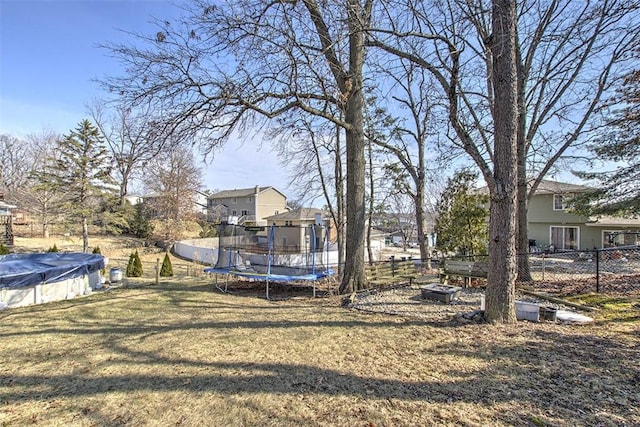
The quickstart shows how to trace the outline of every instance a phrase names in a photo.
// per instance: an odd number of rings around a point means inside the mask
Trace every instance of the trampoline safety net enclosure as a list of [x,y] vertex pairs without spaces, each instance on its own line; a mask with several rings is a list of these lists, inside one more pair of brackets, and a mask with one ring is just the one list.
[[219,242],[216,266],[205,269],[205,272],[243,277],[250,279],[265,281],[267,285],[266,291],[268,296],[268,282],[315,281],[333,274],[332,270],[327,267],[329,246],[327,229],[324,225],[314,224],[307,226],[255,226],[251,227],[229,224],[221,224],[218,229]]

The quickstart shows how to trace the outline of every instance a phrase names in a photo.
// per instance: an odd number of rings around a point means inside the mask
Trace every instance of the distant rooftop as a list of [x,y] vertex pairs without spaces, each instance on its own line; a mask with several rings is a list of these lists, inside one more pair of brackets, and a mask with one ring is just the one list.
[[255,186],[255,187],[240,189],[227,190],[223,190],[208,196],[209,199],[217,199],[237,197],[245,197],[260,193],[271,188],[283,194],[272,186]]
[[536,194],[548,194],[571,193],[578,193],[587,192],[593,190],[593,189],[587,186],[567,183],[560,182],[548,180],[542,180],[539,185],[536,191]]
[[267,217],[265,219],[269,221],[278,220],[314,220],[317,213],[321,215],[324,220],[331,215],[327,211],[317,208],[298,208],[296,209]]

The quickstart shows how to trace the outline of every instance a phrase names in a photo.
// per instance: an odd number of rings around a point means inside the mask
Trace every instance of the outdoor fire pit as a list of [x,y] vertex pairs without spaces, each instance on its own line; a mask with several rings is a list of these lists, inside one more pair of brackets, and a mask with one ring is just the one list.
[[460,287],[445,285],[438,283],[430,283],[420,287],[422,299],[428,299],[443,302],[448,304],[457,298],[461,290]]

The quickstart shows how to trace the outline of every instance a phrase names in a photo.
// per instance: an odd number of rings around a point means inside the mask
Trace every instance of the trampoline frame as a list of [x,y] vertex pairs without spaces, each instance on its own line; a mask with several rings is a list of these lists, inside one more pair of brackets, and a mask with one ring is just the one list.
[[[233,247],[233,239],[230,240],[230,245],[226,248],[229,251],[228,264],[227,268],[211,267],[203,270],[206,272],[215,274],[215,287],[221,291],[227,293],[228,287],[229,276],[241,277],[265,281],[266,285],[266,299],[269,299],[269,282],[284,283],[302,281],[309,281],[313,282],[313,297],[316,297],[316,281],[334,274],[333,270],[329,269],[327,264],[323,271],[316,271],[316,227],[321,227],[324,232],[323,246],[326,253],[325,258],[328,264],[328,235],[326,226],[318,224],[311,224],[307,227],[311,230],[310,238],[311,246],[311,273],[303,275],[292,275],[276,274],[272,273],[272,267],[275,255],[274,245],[276,225],[269,225],[266,273],[260,273],[253,271],[244,271],[233,264],[232,260],[235,253],[240,253]],[[218,274],[225,275],[225,285],[223,290],[218,284]],[[299,268],[294,266],[278,265],[278,267],[284,267]],[[234,232],[237,227],[243,226],[233,225]],[[234,237],[233,234],[228,237]],[[219,244],[219,252],[221,248]]]

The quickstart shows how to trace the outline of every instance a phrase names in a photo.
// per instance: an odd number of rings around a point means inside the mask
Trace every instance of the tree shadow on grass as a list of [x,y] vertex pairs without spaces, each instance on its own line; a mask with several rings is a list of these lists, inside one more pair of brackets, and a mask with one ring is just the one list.
[[[637,359],[638,350],[607,338],[556,331],[534,331],[528,340],[514,345],[503,339],[500,343],[483,342],[478,344],[450,342],[437,346],[428,360],[448,366],[431,366],[436,374],[427,380],[383,378],[356,374],[344,369],[333,369],[307,364],[204,361],[182,357],[169,357],[128,347],[114,340],[109,347],[116,353],[126,357],[124,361],[112,363],[157,367],[157,374],[137,374],[94,376],[88,373],[23,375],[18,373],[0,373],[0,401],[9,404],[29,400],[35,401],[62,398],[95,396],[113,392],[121,393],[182,391],[196,394],[204,392],[225,395],[250,395],[256,393],[279,395],[308,394],[314,396],[364,397],[368,399],[395,400],[444,404],[465,403],[484,405],[509,405],[514,402],[529,410],[511,414],[496,414],[496,418],[519,424],[530,422],[533,411],[541,420],[572,420],[578,424],[595,424],[595,413],[609,413],[632,424],[640,419],[637,408],[640,404],[640,397],[635,392],[639,375],[637,366],[624,368],[622,363]],[[484,361],[469,368],[454,362],[467,359]],[[430,370],[428,363],[423,369]]]

